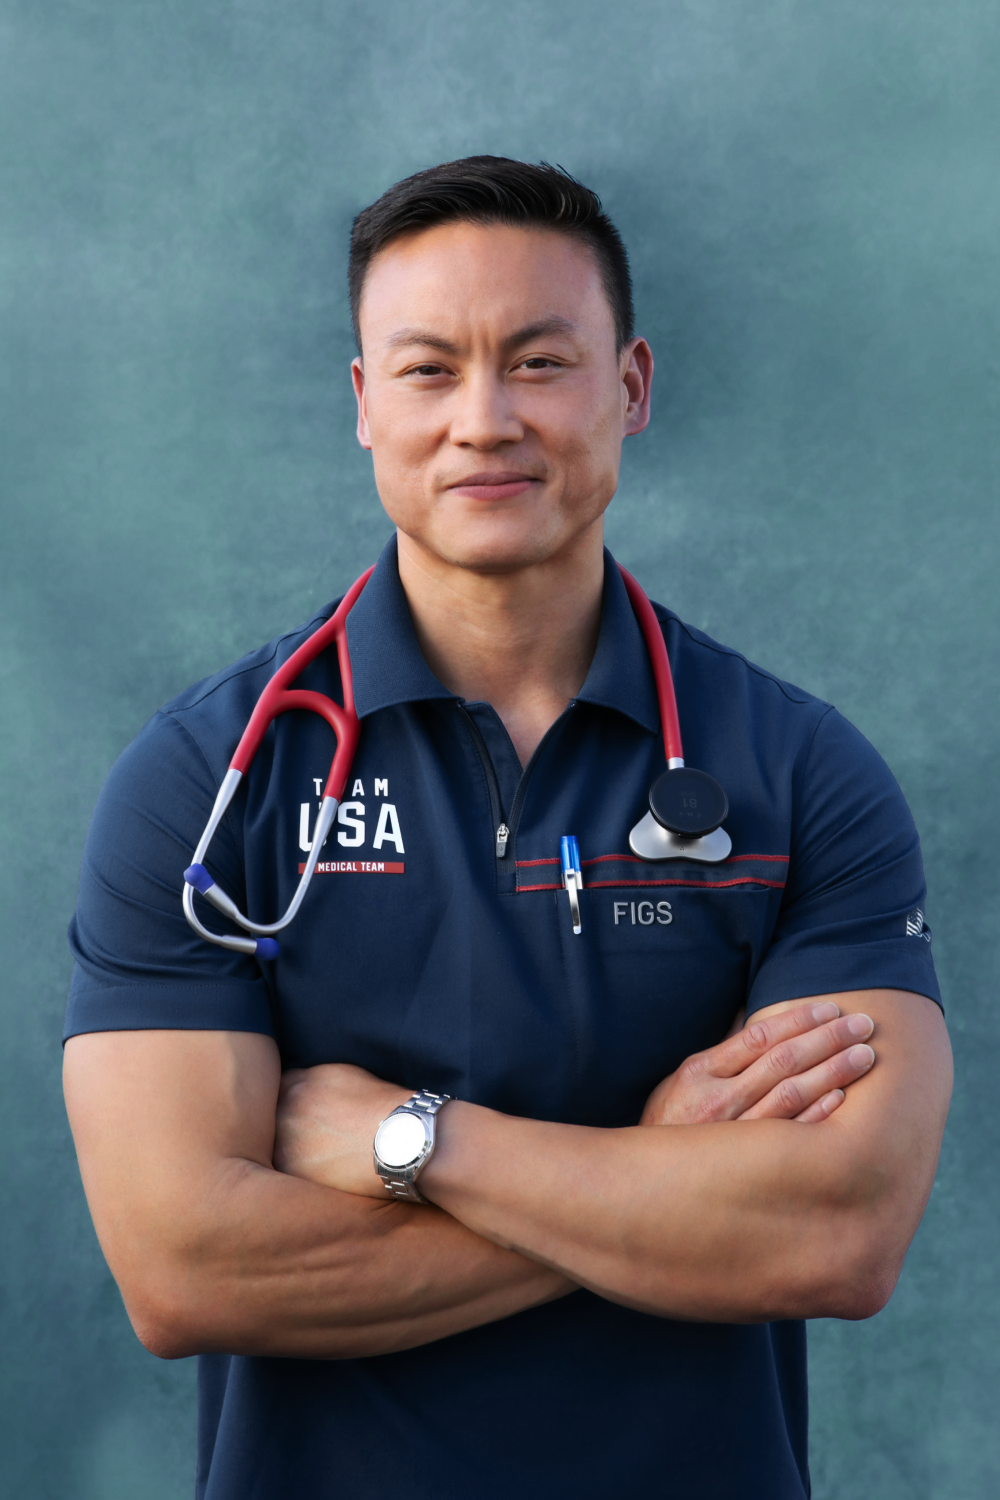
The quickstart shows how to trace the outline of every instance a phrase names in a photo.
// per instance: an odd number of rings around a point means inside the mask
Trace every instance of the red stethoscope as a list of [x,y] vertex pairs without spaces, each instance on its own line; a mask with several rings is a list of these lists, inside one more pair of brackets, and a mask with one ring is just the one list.
[[[273,675],[260,696],[219,789],[212,812],[184,877],[183,906],[188,922],[201,937],[228,949],[272,960],[279,951],[274,935],[289,925],[301,907],[325,841],[333,826],[358,744],[360,724],[354,705],[352,672],[346,633],[346,620],[374,569],[370,567],[348,590],[334,614],[307,639]],[[256,923],[244,916],[203,865],[212,840],[273,719],[289,709],[306,709],[322,716],[334,731],[336,748],[323,795],[310,850],[294,896],[284,915],[272,924]],[[708,774],[685,766],[672,674],[660,624],[647,596],[634,578],[618,565],[650,657],[659,705],[668,768],[649,789],[649,809],[629,835],[632,853],[643,860],[687,859],[716,864],[728,856],[732,842],[721,826],[728,813],[728,800],[721,786]],[[342,707],[323,693],[291,687],[305,668],[334,642],[337,649],[344,702]],[[193,906],[196,891],[251,937],[214,933],[202,924]],[[574,931],[580,931],[578,896],[582,883],[578,852],[563,873],[573,909]]]

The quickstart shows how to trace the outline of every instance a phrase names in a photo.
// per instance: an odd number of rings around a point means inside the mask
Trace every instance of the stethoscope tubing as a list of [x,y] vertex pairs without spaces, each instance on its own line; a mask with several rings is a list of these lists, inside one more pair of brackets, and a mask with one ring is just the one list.
[[[234,951],[253,953],[265,958],[277,955],[272,936],[287,927],[299,910],[311,882],[324,843],[336,818],[361,731],[354,704],[352,671],[346,635],[346,618],[373,572],[372,566],[355,581],[330,619],[315,631],[272,676],[261,694],[244,731],[219,790],[213,810],[184,877],[183,908],[189,924],[201,937]],[[323,717],[334,731],[336,746],[320,809],[309,855],[290,905],[277,921],[266,924],[256,923],[244,915],[208,872],[203,863],[213,838],[272,721],[290,709],[310,710]],[[342,707],[324,694],[288,686],[333,642],[337,648],[344,702]],[[196,890],[236,925],[255,935],[253,939],[213,933],[198,919],[193,900]]]
[[[300,646],[275,673],[262,692],[230,763],[230,769],[246,773],[272,721],[283,712],[295,708],[311,710],[325,718],[334,731],[337,746],[323,796],[341,800],[359,738],[360,726],[354,704],[352,671],[346,635],[346,619],[374,570],[374,566],[364,572],[348,590],[333,616]],[[289,686],[316,657],[332,643],[336,642],[344,702],[343,708],[324,694],[304,690],[290,690]]]
[[[189,924],[200,937],[231,950],[273,959],[278,953],[272,936],[286,928],[299,911],[314,874],[322,847],[333,826],[358,744],[361,729],[354,702],[352,671],[346,633],[346,620],[372,573],[372,566],[355,581],[330,619],[309,637],[273,675],[260,696],[232,758],[190,865],[184,872],[183,909]],[[273,923],[256,923],[243,914],[207,871],[204,862],[212,840],[273,720],[290,709],[311,710],[326,720],[335,734],[336,748],[321,802],[309,853],[292,900],[283,915]],[[630,573],[619,564],[620,573],[644,638],[654,674],[668,770],[684,767],[680,726],[670,665],[659,621],[646,594]],[[342,707],[324,694],[290,686],[312,661],[334,642],[337,649],[344,703]],[[196,890],[218,910],[252,937],[214,933],[202,924],[193,904]],[[574,931],[579,931],[579,914],[574,915]]]
[[660,623],[650,601],[639,583],[622,565],[617,564],[642,632],[651,663],[658,700],[668,770],[683,768],[685,763],[678,711],[672,673]]

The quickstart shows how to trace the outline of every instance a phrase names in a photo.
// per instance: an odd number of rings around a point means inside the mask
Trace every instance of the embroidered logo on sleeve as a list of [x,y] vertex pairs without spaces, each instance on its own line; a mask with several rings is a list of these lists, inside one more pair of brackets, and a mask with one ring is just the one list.
[[921,908],[916,908],[907,915],[906,922],[906,936],[922,937],[928,944],[931,940],[931,931],[924,920],[924,913]]

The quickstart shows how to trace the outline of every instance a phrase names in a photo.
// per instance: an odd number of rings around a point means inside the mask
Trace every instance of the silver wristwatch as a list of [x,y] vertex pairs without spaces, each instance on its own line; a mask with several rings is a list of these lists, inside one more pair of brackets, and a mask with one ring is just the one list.
[[415,1180],[435,1148],[435,1115],[453,1096],[436,1094],[422,1089],[414,1094],[380,1123],[374,1138],[374,1166],[390,1195],[396,1198],[423,1203],[428,1202],[415,1187]]

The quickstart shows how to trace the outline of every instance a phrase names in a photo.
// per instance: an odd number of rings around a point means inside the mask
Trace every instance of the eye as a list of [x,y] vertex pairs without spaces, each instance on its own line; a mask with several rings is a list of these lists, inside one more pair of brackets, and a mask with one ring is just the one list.
[[556,359],[546,356],[530,356],[515,366],[515,372],[532,373],[554,373],[560,371],[563,367],[562,363]]
[[411,369],[410,374],[425,376],[435,376],[444,373],[443,367],[432,364],[422,364]]

